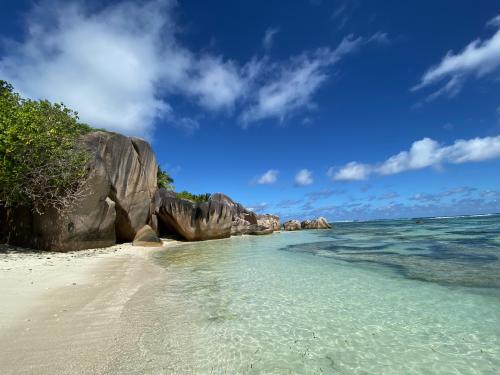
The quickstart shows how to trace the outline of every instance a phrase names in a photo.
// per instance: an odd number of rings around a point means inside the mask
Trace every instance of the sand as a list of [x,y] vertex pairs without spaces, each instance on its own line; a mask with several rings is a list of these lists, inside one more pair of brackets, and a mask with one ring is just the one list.
[[[164,275],[165,270],[152,262],[152,255],[163,248],[134,247],[129,243],[103,249],[96,249],[67,253],[51,253],[14,249],[0,244],[0,374],[97,374],[106,373],[108,364],[118,361],[124,347],[132,345],[138,334],[132,325],[121,317],[128,301],[140,290]],[[180,245],[175,241],[170,240],[164,243],[164,248]]]

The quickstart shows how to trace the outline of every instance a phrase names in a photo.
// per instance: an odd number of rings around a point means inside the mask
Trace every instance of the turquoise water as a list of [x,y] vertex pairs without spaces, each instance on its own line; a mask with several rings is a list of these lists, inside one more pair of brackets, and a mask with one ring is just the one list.
[[268,236],[245,237],[191,244],[168,250],[159,255],[157,261],[167,269],[167,277],[146,308],[154,319],[154,324],[145,327],[140,342],[141,351],[150,364],[141,370],[160,373],[229,374],[498,374],[500,369],[500,216],[445,219],[426,219],[422,225],[412,220],[333,224],[333,230],[279,233]]

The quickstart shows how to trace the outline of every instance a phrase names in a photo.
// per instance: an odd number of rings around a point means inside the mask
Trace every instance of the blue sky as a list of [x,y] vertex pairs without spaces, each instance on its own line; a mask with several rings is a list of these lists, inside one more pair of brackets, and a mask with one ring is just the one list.
[[174,176],[176,188],[197,193],[222,191],[255,210],[300,218],[322,215],[332,220],[345,220],[500,212],[500,3],[496,1],[383,1],[289,1],[226,1],[31,1],[5,0],[0,15],[0,78],[11,82],[24,96],[62,101],[80,113],[81,119],[92,125],[150,139],[162,166]]

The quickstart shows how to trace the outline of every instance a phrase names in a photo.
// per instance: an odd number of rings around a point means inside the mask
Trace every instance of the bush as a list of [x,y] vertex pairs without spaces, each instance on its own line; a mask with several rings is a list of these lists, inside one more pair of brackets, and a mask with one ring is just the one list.
[[6,81],[0,81],[0,202],[4,207],[27,206],[40,213],[47,207],[53,207],[60,211],[69,207],[84,194],[84,185],[87,174],[88,154],[78,141],[79,137],[93,130],[87,125],[78,123],[78,114],[62,104],[53,104],[45,100],[35,101],[21,98]]

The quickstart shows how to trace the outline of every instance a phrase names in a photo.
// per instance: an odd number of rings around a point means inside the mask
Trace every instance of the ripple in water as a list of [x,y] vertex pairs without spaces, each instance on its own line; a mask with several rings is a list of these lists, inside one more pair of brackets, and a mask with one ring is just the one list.
[[332,230],[276,234],[266,237],[245,237],[191,244],[168,250],[158,256],[158,263],[166,268],[165,279],[158,282],[145,293],[138,293],[124,314],[142,322],[139,350],[131,350],[127,360],[115,367],[114,373],[126,369],[135,373],[255,374],[496,374],[500,365],[500,283],[498,217],[429,220],[421,226],[409,221],[337,224]]

